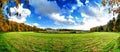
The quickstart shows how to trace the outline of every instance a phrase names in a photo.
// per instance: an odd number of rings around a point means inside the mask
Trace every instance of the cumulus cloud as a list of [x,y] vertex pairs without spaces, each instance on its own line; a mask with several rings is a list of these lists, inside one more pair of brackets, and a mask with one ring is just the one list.
[[32,24],[28,23],[23,23],[30,26],[34,26]]
[[87,1],[84,3],[88,4],[89,2],[89,0],[85,0]]
[[32,26],[36,26],[38,28],[45,28],[47,27],[43,27],[38,23],[34,23],[30,25]]
[[[41,14],[43,16],[47,16],[56,22],[54,23],[58,25],[59,23],[59,25],[64,23],[69,24],[73,24],[76,22],[71,19],[66,19],[65,17],[67,16],[63,15],[60,15],[64,13],[65,14],[67,14],[71,12],[69,10],[61,9],[60,8],[57,4],[56,1],[52,1],[51,3],[51,1],[43,0],[39,0],[33,1],[35,0],[30,0],[30,5],[34,6],[37,13]],[[74,9],[74,8],[73,7],[73,9]],[[68,15],[68,17],[69,17],[69,16]],[[71,15],[71,17],[72,17],[72,16]]]
[[9,19],[11,21],[15,21],[19,23],[24,23],[25,22],[27,17],[31,14],[31,11],[28,9],[23,8],[23,4],[19,4],[18,8],[14,7],[11,7],[10,9],[11,15]]
[[77,6],[81,7],[82,5],[83,7],[83,3],[79,0],[77,0]]
[[51,2],[47,0],[30,0],[30,5],[34,6],[37,13],[38,13],[42,15],[47,16],[52,13],[58,13],[60,9],[57,5],[57,3],[55,2]]
[[35,26],[39,28],[40,26],[40,24],[38,23],[24,23],[27,25],[31,26]]
[[38,23],[26,23],[24,24],[34,27],[32,26],[36,26],[38,28],[45,28],[47,27],[43,27]]
[[74,24],[75,22],[73,19],[72,21],[73,17],[72,16],[68,16],[68,19],[65,18],[65,16],[63,16],[58,13],[53,13],[53,15],[52,13],[50,17],[54,20],[55,20],[55,24],[64,23],[68,24],[66,23],[70,24]]
[[52,2],[45,0],[36,0],[36,3],[34,0],[30,0],[30,4],[35,7],[36,13],[38,13],[42,15],[42,16],[46,16],[50,18],[55,21],[55,24],[64,23],[68,22],[66,18],[64,17],[66,16],[61,16],[60,13],[60,9],[56,2]]
[[39,27],[40,25],[38,23],[34,23],[33,26]]
[[[113,18],[113,13],[108,13],[108,10],[106,8],[109,6],[104,7],[94,1],[94,4],[96,4],[96,8],[95,6],[90,6],[91,3],[90,2],[89,4],[90,0],[86,0],[85,3],[81,2],[81,0],[76,0],[77,2],[77,4],[76,5],[72,5],[72,9],[60,9],[60,8],[55,1],[51,2],[47,0],[30,0],[30,4],[35,7],[36,12],[44,16],[48,16],[50,18],[55,21],[55,24],[60,25],[61,23],[68,24],[74,24],[74,25],[73,27],[69,27],[67,28],[73,29],[88,30],[93,27],[107,24],[107,22]],[[71,12],[72,13],[75,11],[73,10],[77,10],[81,16],[79,18],[78,16],[76,17],[71,16]],[[114,8],[116,8],[115,6]],[[85,5],[86,4],[88,5]]]
[[[108,23],[113,17],[113,13],[108,13],[108,10],[106,10],[106,7],[100,6],[100,8],[96,7],[91,7],[89,6],[88,8],[91,12],[92,13],[94,14],[89,14],[83,11],[81,13],[82,18],[83,16],[83,21],[82,22],[84,23],[73,27],[70,27],[68,28],[75,29],[88,30],[93,27],[104,25]],[[117,17],[117,13],[116,16],[114,17]]]

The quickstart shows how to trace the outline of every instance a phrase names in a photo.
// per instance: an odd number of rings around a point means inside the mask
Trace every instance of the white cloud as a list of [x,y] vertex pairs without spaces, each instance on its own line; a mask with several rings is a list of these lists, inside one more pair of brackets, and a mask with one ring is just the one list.
[[9,19],[11,21],[15,21],[19,23],[24,23],[25,22],[27,17],[31,14],[31,11],[28,9],[23,8],[23,4],[20,5],[20,3],[18,8],[14,7],[11,7],[10,9],[11,15]]
[[32,24],[28,23],[26,23],[24,24],[34,27],[32,26],[36,26],[38,28],[45,28],[47,27],[43,27],[38,23],[30,23]]
[[[81,14],[83,18],[83,21],[81,21],[85,24],[79,24],[81,25],[77,24],[79,25],[73,27],[69,27],[69,29],[74,29],[85,30],[89,30],[90,28],[98,26],[107,24],[107,22],[109,22],[113,17],[113,13],[108,13],[108,10],[106,10],[106,7],[100,6],[100,9],[96,7],[93,7],[90,6],[88,7],[90,11],[91,9],[91,13],[95,14],[93,15],[88,14],[83,11],[82,10]],[[117,17],[117,13],[116,16],[114,17]]]
[[70,15],[68,17],[69,19],[73,19],[74,17]]
[[34,23],[33,26],[39,27],[41,26],[37,23]]
[[83,7],[83,3],[79,0],[77,0],[77,6],[81,7],[82,5]]
[[[65,12],[65,13],[68,12],[69,14],[68,10],[60,9],[60,8],[55,1],[53,2],[52,2],[45,0],[37,0],[33,1],[35,0],[30,0],[30,4],[35,7],[36,12],[44,16],[47,16],[56,22],[53,22],[57,25],[61,25],[63,23],[67,23],[72,24],[75,22],[71,19],[66,19],[64,15],[62,16],[61,14]],[[41,17],[40,16],[40,18],[41,18]]]
[[[59,7],[55,1],[53,2],[52,2],[45,0],[30,0],[30,4],[35,7],[36,12],[44,16],[48,16],[50,18],[55,21],[55,24],[60,25],[62,23],[73,24],[77,26],[69,27],[67,28],[74,29],[88,30],[92,27],[108,24],[106,23],[113,18],[113,14],[111,14],[113,13],[109,14],[107,9],[105,9],[109,7],[105,6],[107,7],[100,6],[102,5],[95,2],[98,7],[90,6],[89,5],[85,6],[83,4],[80,0],[77,0],[77,5],[72,6],[72,9],[71,10],[61,9]],[[81,21],[81,17],[80,19],[77,17],[75,17],[71,16],[71,13],[75,10],[77,9],[77,11],[79,7],[80,9],[80,11],[79,12],[83,18],[82,23],[82,24],[76,24],[75,20],[74,20],[72,19],[76,19],[77,22],[80,23]],[[85,0],[87,1],[84,3],[88,4],[89,2],[89,0]],[[68,16],[62,15],[60,14],[66,14],[70,16]],[[114,8],[116,8],[115,6]],[[69,18],[66,18],[67,17]]]
[[68,24],[73,24],[74,26],[75,22],[75,21],[71,19],[68,19]]
[[[65,14],[70,15],[73,11],[77,9],[78,6],[82,6],[84,4],[79,1],[81,0],[77,0],[77,3],[79,4],[72,6],[72,7],[71,11],[70,9],[59,9],[61,8],[57,5],[56,1],[52,1],[52,2],[45,0],[37,0],[33,1],[35,0],[30,0],[30,5],[34,6],[37,13],[38,13],[44,16],[47,16],[56,22],[53,22],[58,25],[65,24],[63,23],[71,24],[75,24],[75,20],[74,22],[73,17],[72,16],[68,16],[62,15],[60,14]],[[68,18],[67,20],[65,17],[68,17]],[[72,17],[72,18],[73,19],[69,18],[70,17]]]
[[47,16],[52,13],[59,13],[60,8],[58,7],[56,2],[52,2],[45,0],[30,0],[30,6],[31,4],[34,8],[35,7],[36,12],[42,15]]
[[86,0],[85,4],[86,2],[86,4],[89,3],[89,0]]
[[58,13],[54,13],[50,15],[52,16],[51,17],[54,21],[55,19],[55,24],[64,23],[70,24],[74,24],[75,22],[73,19],[72,21],[73,17],[72,16],[68,16],[68,19],[65,18],[65,16],[63,16]]
[[[33,24],[30,24],[31,26],[36,26],[37,28],[46,28],[46,27],[43,27],[39,23],[33,23]],[[29,25],[29,24],[28,25]]]
[[37,18],[40,20],[43,18],[40,16]]
[[28,23],[23,23],[30,26],[34,26],[32,24]]
[[77,4],[72,6],[72,9],[68,12],[65,13],[73,13],[73,11],[77,9],[79,7],[83,6],[83,4],[80,0],[76,0],[77,2]]
[[58,13],[53,13],[52,15],[51,13],[51,18],[55,20],[60,22],[64,22],[68,20],[65,19],[65,16],[62,16]]

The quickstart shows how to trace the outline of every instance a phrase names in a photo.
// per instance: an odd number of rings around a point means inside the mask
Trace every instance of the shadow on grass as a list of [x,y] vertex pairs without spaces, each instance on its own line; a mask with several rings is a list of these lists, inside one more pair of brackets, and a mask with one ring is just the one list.
[[4,32],[0,32],[0,52],[10,52],[9,48],[8,50],[8,45],[4,37],[5,32],[3,33]]

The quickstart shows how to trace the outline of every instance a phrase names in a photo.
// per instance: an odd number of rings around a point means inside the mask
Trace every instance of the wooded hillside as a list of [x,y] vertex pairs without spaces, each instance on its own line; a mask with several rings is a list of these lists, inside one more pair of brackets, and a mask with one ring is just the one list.
[[17,32],[26,31],[39,31],[43,29],[38,28],[35,26],[30,26],[23,23],[19,23],[12,21],[8,21],[10,20],[5,19],[4,14],[2,12],[2,7],[6,2],[7,4],[7,0],[0,0],[0,32],[12,32],[19,31]]

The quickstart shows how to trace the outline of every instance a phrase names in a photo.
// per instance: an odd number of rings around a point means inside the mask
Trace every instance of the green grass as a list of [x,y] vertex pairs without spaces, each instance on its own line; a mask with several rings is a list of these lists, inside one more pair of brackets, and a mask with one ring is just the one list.
[[108,32],[96,32],[92,33],[78,34],[53,34],[43,33],[27,32],[9,32],[7,33],[0,33],[0,52],[110,52],[108,51],[115,52],[120,52],[120,36],[119,38],[120,33]]

